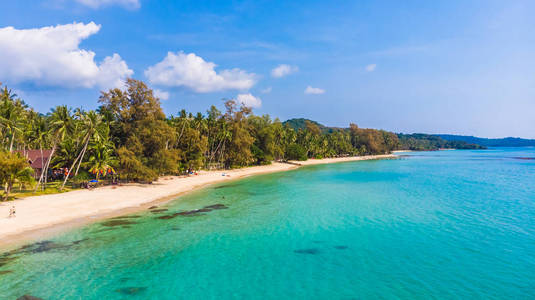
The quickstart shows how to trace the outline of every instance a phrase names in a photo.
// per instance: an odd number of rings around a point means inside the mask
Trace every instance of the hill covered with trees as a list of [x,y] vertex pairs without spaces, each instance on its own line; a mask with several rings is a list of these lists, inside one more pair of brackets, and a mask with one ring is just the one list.
[[471,136],[453,135],[444,134],[440,134],[435,136],[437,136],[448,141],[463,141],[469,143],[476,144],[488,147],[524,147],[535,146],[535,139],[524,139],[515,137],[511,137],[495,139],[483,138]]
[[[395,148],[395,150],[406,150],[425,151],[443,149],[483,149],[486,148],[478,144],[477,144],[455,139],[447,140],[435,135],[423,134],[405,134],[399,133],[397,135],[398,143]],[[312,124],[318,127],[325,135],[333,132],[351,132],[351,126],[347,128],[328,127],[311,120],[300,118],[286,120],[283,124],[290,126],[296,130],[306,128],[307,124]],[[371,135],[375,135],[379,136],[383,135],[387,131],[372,129],[367,129]]]

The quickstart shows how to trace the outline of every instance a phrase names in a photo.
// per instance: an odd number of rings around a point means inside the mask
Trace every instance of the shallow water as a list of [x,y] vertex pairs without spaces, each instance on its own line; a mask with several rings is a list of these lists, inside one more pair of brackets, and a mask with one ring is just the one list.
[[521,159],[535,157],[535,148],[501,148],[482,151],[451,151],[406,153],[402,159],[345,163],[307,167],[282,173],[258,176],[197,191],[163,207],[168,211],[141,212],[124,218],[106,220],[0,256],[0,299],[14,299],[26,293],[47,299],[230,299],[241,298],[280,299],[294,298],[305,299],[426,299],[433,298],[520,299],[535,298],[535,160]]

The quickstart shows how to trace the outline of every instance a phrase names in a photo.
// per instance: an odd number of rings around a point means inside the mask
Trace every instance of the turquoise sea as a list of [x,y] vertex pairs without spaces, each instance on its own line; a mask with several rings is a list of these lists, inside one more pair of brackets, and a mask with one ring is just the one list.
[[110,219],[11,251],[0,254],[0,299],[14,299],[26,293],[45,299],[535,299],[535,148],[499,148],[479,151],[448,151],[404,153],[401,159],[344,163],[305,167],[297,170],[248,178],[202,189],[161,207],[121,218]]

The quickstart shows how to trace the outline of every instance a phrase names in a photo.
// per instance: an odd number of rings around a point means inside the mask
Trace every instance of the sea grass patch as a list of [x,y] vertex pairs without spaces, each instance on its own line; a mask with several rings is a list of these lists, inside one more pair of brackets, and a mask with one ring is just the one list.
[[320,250],[317,248],[310,248],[306,249],[302,249],[294,250],[294,253],[301,254],[306,254],[315,255],[320,253]]
[[112,220],[129,219],[141,218],[141,216],[139,215],[126,215],[124,216],[120,216],[112,218],[110,219]]
[[350,247],[343,245],[338,245],[333,247],[336,249],[341,250],[349,249],[348,248]]
[[11,273],[13,273],[13,271],[11,270],[4,270],[0,271],[0,276],[3,275]]
[[20,297],[15,300],[44,300],[41,298],[29,295],[24,295]]
[[226,184],[228,185],[223,185],[214,187],[214,189],[222,189],[235,187],[240,185],[238,184]]
[[0,267],[4,266],[18,259],[18,257],[16,257],[5,255],[7,256],[0,257]]
[[212,205],[204,206],[203,209],[208,209],[217,210],[224,209],[228,209],[228,207],[226,205],[222,204],[214,204]]
[[176,215],[174,214],[170,214],[172,215],[166,215],[157,217],[157,219],[166,220],[172,219],[176,217]]
[[82,238],[84,239],[77,240],[72,242],[73,245],[77,245],[84,242],[89,240],[89,238]]
[[43,241],[42,241],[31,244],[26,245],[21,247],[22,248],[17,249],[15,253],[19,254],[20,253],[32,253],[30,254],[41,253],[46,252],[54,250],[63,250],[68,249],[73,245],[66,245],[47,240]]
[[196,209],[196,210],[185,211],[177,213],[175,214],[178,216],[196,216],[205,215],[202,213],[207,211],[208,210],[202,211],[200,209]]
[[138,223],[131,221],[127,219],[111,219],[111,220],[101,223],[102,226],[109,227],[121,226],[128,225],[133,225]]
[[145,287],[126,287],[118,289],[117,288],[116,292],[126,295],[134,295],[139,294],[145,291],[146,291],[147,288]]

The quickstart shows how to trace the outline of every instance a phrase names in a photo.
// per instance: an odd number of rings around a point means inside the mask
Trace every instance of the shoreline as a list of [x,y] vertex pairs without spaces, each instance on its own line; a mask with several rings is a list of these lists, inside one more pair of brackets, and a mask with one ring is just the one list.
[[[367,160],[388,159],[398,158],[393,154],[319,159],[310,159],[306,161],[292,161],[288,163],[274,162],[270,165],[249,167],[238,169],[210,171],[199,171],[199,175],[187,176],[163,176],[152,184],[128,184],[120,186],[107,186],[89,190],[78,190],[62,193],[27,197],[23,199],[0,203],[0,247],[15,246],[30,240],[37,240],[75,228],[97,222],[104,219],[132,213],[148,209],[151,205],[160,205],[173,200],[179,196],[210,185],[257,175],[292,170],[305,166]],[[7,218],[10,206],[15,206],[18,215],[14,218]]]

